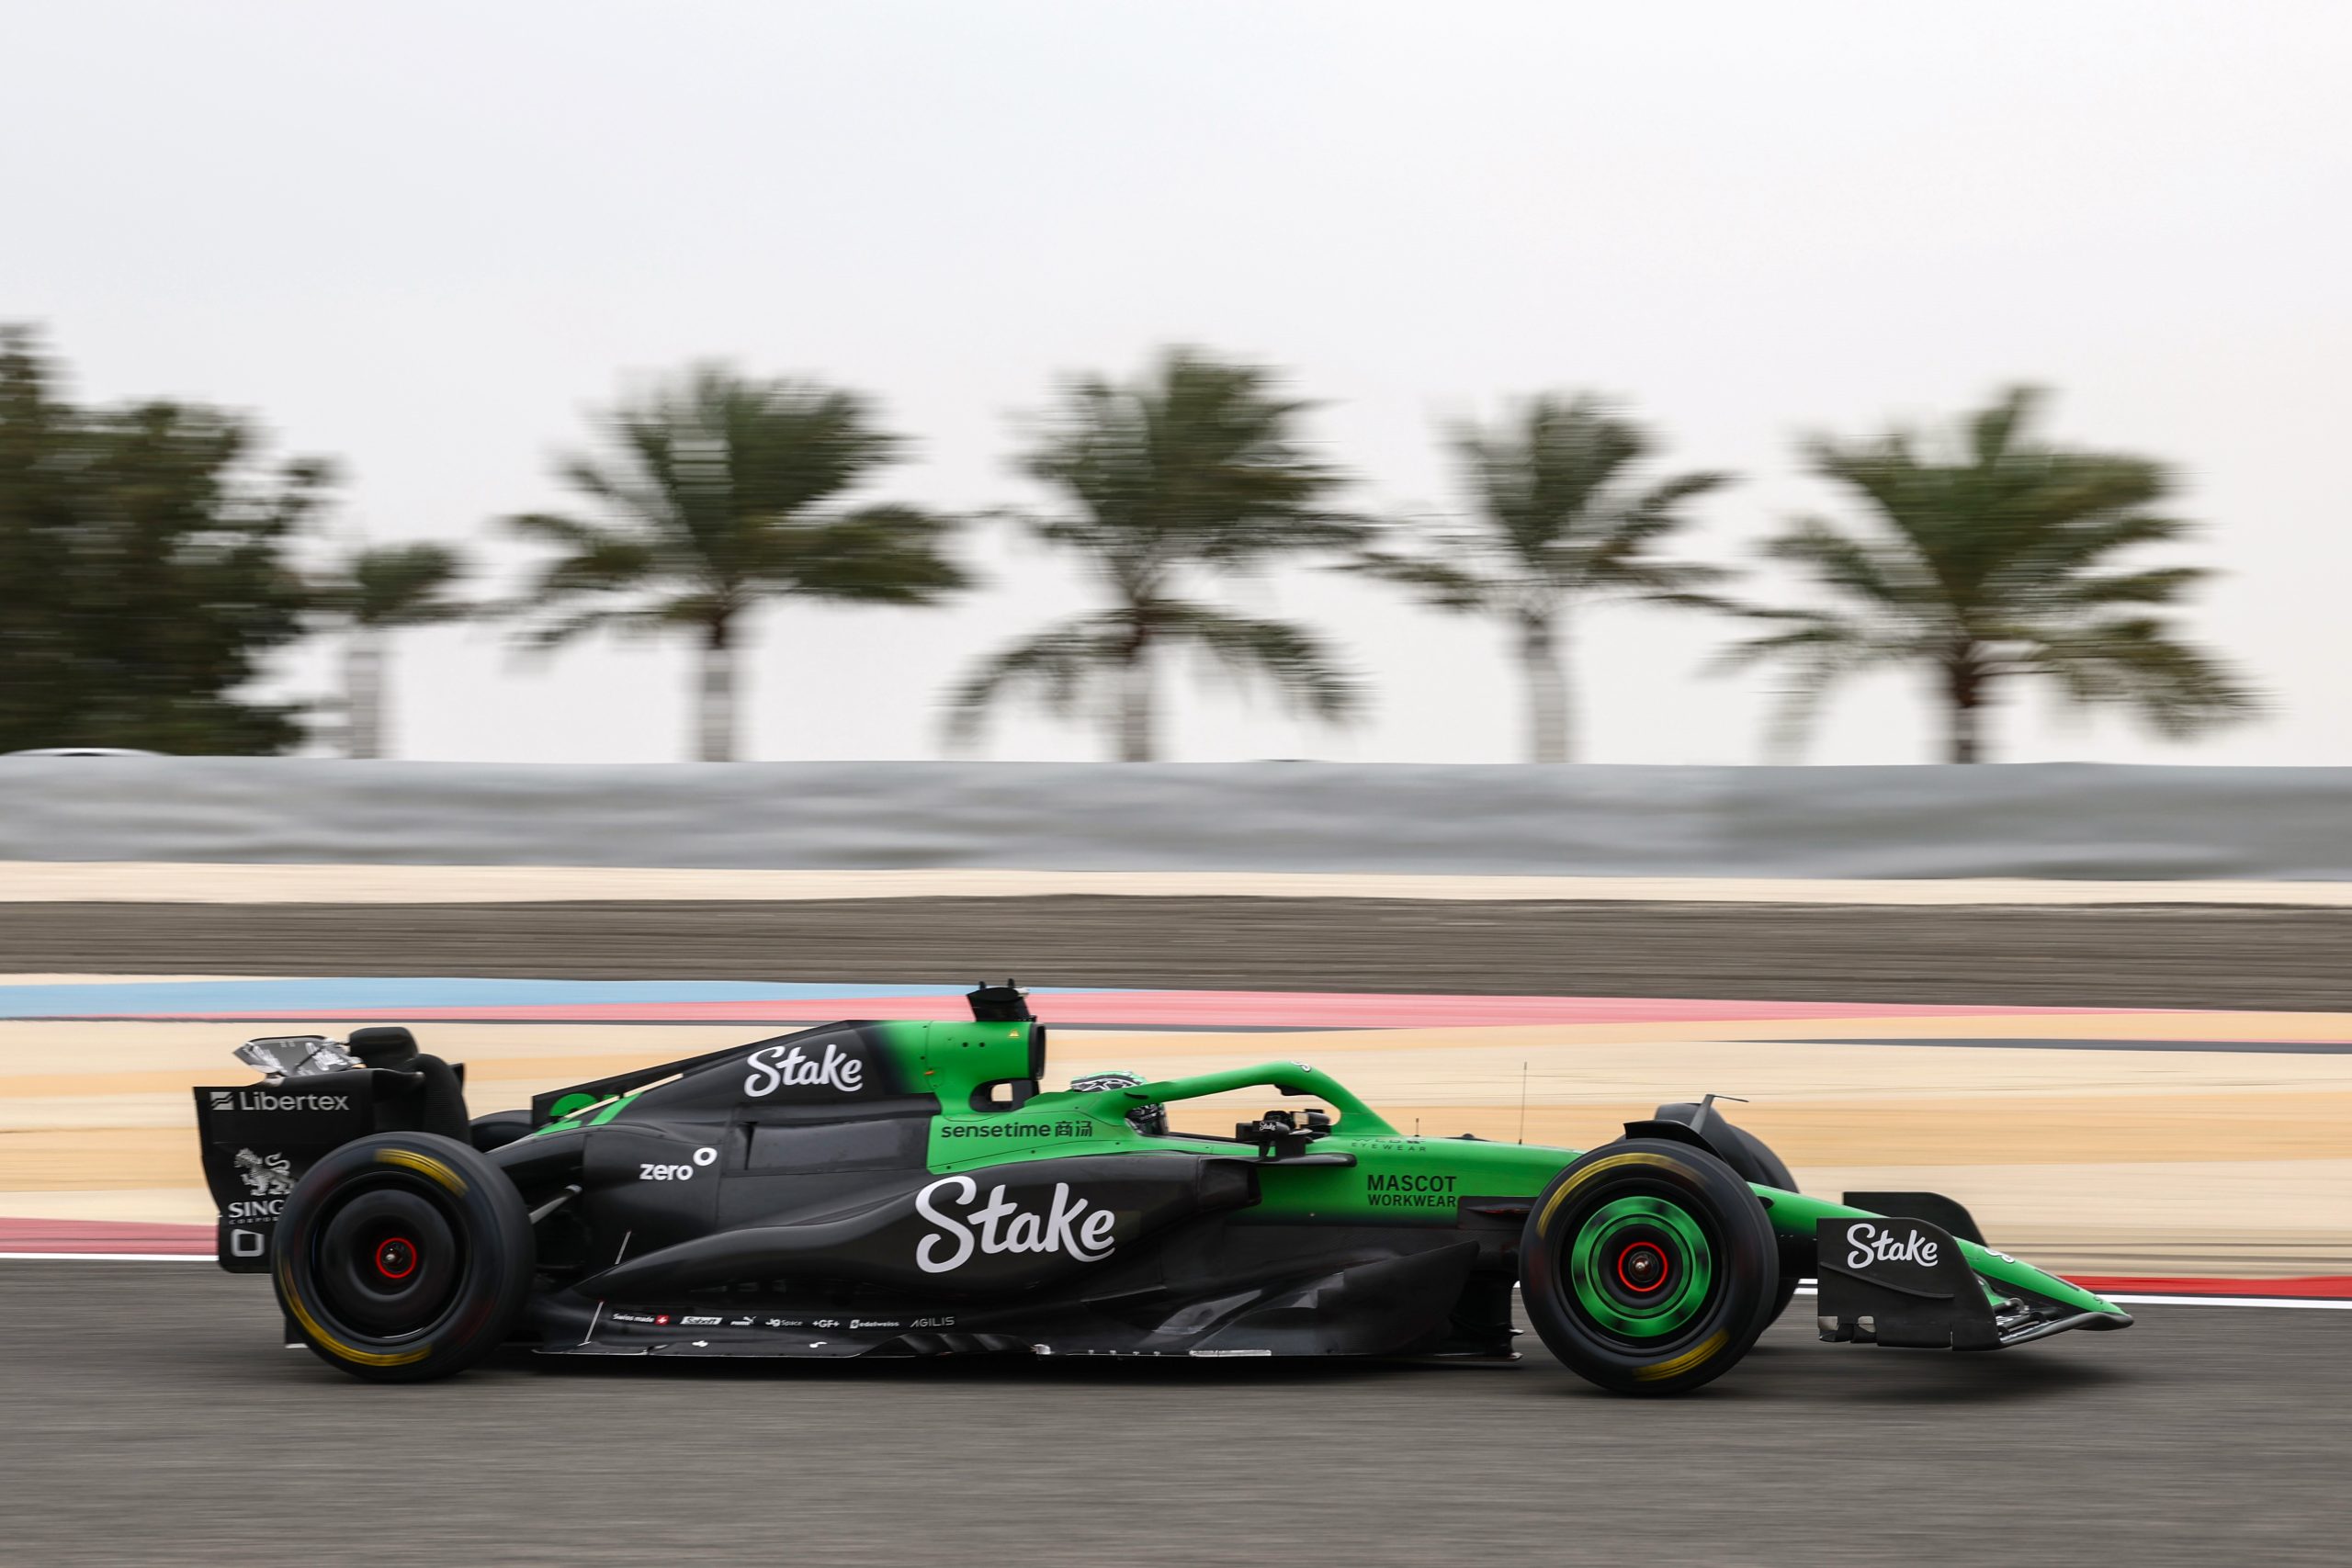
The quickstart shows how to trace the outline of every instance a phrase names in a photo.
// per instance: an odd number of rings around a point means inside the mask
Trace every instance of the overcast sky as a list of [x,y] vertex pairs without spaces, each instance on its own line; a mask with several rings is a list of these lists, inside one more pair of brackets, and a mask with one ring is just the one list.
[[[40,323],[90,399],[179,393],[253,411],[284,450],[334,456],[349,475],[337,525],[375,539],[483,537],[489,518],[560,502],[548,466],[628,378],[715,355],[758,373],[811,373],[871,393],[918,449],[871,494],[967,510],[1035,500],[1006,468],[1021,417],[1070,370],[1133,371],[1160,344],[1189,341],[1286,367],[1366,506],[1431,511],[1455,502],[1437,431],[1546,387],[1611,393],[1657,426],[1675,463],[1746,476],[1706,506],[1691,551],[1736,560],[1792,512],[1843,505],[1798,471],[1795,437],[1938,418],[2020,378],[2052,386],[2063,435],[2177,463],[2218,582],[2192,621],[2272,696],[2273,716],[2184,748],[2018,700],[1994,722],[2003,758],[2352,763],[2346,432],[2352,423],[2352,5],[2151,3],[1771,5],[1129,3],[288,4],[0,1],[0,318]],[[767,760],[936,755],[938,692],[989,647],[1089,603],[1081,580],[1034,548],[983,534],[968,548],[990,585],[948,612],[776,607],[758,622],[745,754]],[[1174,757],[1507,761],[1520,749],[1519,696],[1498,628],[1423,613],[1380,588],[1295,570],[1236,597],[1317,626],[1343,646],[1375,694],[1367,721],[1336,733],[1189,684],[1169,705]],[[396,747],[427,758],[660,761],[685,753],[687,650],[590,645],[536,669],[474,628],[409,636],[396,669]],[[1749,761],[1758,757],[1769,679],[1702,676],[1727,628],[1711,618],[1611,607],[1577,631],[1588,757],[1605,761]],[[1833,702],[1808,757],[1841,762],[1927,761],[1937,732],[1920,683],[1889,675]],[[994,731],[995,756],[1093,757],[1100,735],[1021,716]],[[316,652],[286,671],[288,689],[324,690],[331,666]],[[521,557],[492,545],[491,581],[511,581]]]

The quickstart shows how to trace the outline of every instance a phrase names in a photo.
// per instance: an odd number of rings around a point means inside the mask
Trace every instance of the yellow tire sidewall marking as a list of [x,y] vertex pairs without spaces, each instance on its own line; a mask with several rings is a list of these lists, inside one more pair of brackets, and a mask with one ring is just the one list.
[[1657,1381],[1673,1377],[1701,1365],[1726,1345],[1730,1337],[1726,1330],[1718,1330],[1707,1339],[1685,1353],[1667,1360],[1634,1369],[1634,1375],[1641,1381]]
[[[286,1257],[278,1258],[278,1280],[288,1310],[312,1341],[337,1357],[357,1365],[384,1368],[410,1365],[429,1357],[434,1348],[430,1341],[400,1352],[369,1352],[344,1343],[319,1324],[293,1282]],[[413,1171],[461,1196],[468,1189],[465,1180],[444,1162],[428,1155],[399,1148],[376,1150],[374,1160]]]
[[455,1194],[462,1195],[468,1189],[465,1180],[444,1162],[431,1156],[399,1148],[384,1148],[375,1151],[376,1161],[413,1170],[435,1181]]
[[339,1358],[359,1365],[374,1367],[398,1367],[420,1361],[431,1354],[434,1348],[430,1341],[401,1352],[369,1352],[346,1345],[322,1328],[311,1313],[288,1274],[288,1269],[281,1259],[278,1279],[287,1305],[300,1325],[316,1344]]
[[1630,1152],[1598,1160],[1555,1189],[1539,1213],[1537,1226],[1539,1236],[1547,1235],[1549,1224],[1555,1211],[1566,1198],[1590,1179],[1610,1170],[1630,1166],[1645,1166],[1672,1168],[1674,1163],[1665,1156],[1643,1152]]

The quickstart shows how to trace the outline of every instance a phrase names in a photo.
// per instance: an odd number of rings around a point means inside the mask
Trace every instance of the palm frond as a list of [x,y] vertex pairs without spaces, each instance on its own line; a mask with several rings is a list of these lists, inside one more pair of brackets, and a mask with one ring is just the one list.
[[529,653],[547,654],[591,634],[610,633],[629,639],[649,637],[674,631],[693,619],[686,606],[673,604],[643,607],[591,607],[541,618],[517,637],[517,645]]
[[[2253,696],[2215,660],[2188,645],[2168,624],[2152,615],[2108,614],[2173,607],[2209,574],[2190,567],[2117,565],[2119,555],[2186,538],[2189,525],[2158,512],[2173,483],[2163,466],[2134,457],[2054,447],[2035,435],[2042,398],[2031,389],[2013,389],[1960,423],[1951,438],[1928,444],[1902,432],[1858,444],[1819,440],[1808,446],[1817,471],[1861,500],[1873,530],[1867,538],[1812,519],[1798,522],[1767,547],[1768,555],[1798,568],[1846,614],[1866,620],[1872,660],[1923,663],[1968,675],[1956,707],[1972,706],[1978,682],[2027,674],[2050,678],[2075,703],[2131,705],[2163,733],[2180,736],[2250,711]],[[1777,650],[1762,638],[1750,648],[1802,661],[1815,656],[1803,642]]]
[[1158,606],[1154,630],[1159,638],[1195,646],[1235,681],[1268,686],[1285,706],[1329,722],[1345,719],[1360,710],[1363,694],[1359,684],[1339,666],[1324,642],[1301,626],[1282,621],[1237,615],[1204,604],[1179,604]]
[[2063,692],[2078,705],[2110,704],[2131,707],[2159,734],[2178,739],[2260,713],[2260,698],[2215,660],[2172,637],[2167,623],[2153,616],[2113,616],[2086,624],[2062,637],[2039,638],[2018,660],[2019,669],[2052,677]]
[[449,622],[472,614],[473,607],[450,596],[450,592],[465,574],[465,560],[457,549],[435,542],[375,547],[355,552],[319,593],[325,607],[359,626],[382,629]]
[[1554,596],[1680,591],[1713,576],[1713,569],[1662,558],[1657,547],[1690,525],[1690,503],[1730,482],[1726,475],[1696,471],[1638,486],[1634,475],[1656,445],[1646,431],[1595,398],[1546,395],[1532,398],[1493,426],[1459,425],[1452,436],[1465,487],[1474,502],[1479,550],[1489,576],[1517,578],[1526,590],[1543,589]]
[[1452,612],[1486,609],[1497,600],[1498,585],[1473,570],[1455,566],[1434,556],[1412,556],[1384,549],[1366,549],[1336,564],[1339,570],[1413,589],[1424,604]]
[[1093,376],[1071,380],[1021,464],[1025,473],[1067,495],[1075,509],[1037,527],[1042,539],[1100,556],[1121,556],[1130,562],[1125,575],[1160,576],[1184,566],[1238,570],[1277,557],[1343,548],[1365,536],[1363,520],[1327,505],[1341,477],[1310,449],[1299,429],[1313,404],[1282,395],[1273,371],[1181,348],[1168,352],[1144,377],[1123,386]]
[[660,557],[656,546],[648,539],[557,514],[535,513],[508,517],[505,526],[520,536],[558,544],[567,552],[543,563],[525,599],[557,605],[578,597],[627,592],[643,587],[659,577]]
[[958,525],[954,518],[899,504],[865,507],[833,519],[769,530],[767,559],[753,573],[754,581],[773,583],[808,597],[871,604],[925,604],[972,586],[970,574],[943,553],[942,547]]
[[2132,605],[2160,606],[2177,604],[2191,588],[2213,575],[2206,568],[2171,567],[2138,570],[2082,575],[2056,585],[2053,597],[2083,609]]
[[1876,667],[1901,662],[1909,650],[1883,640],[1865,623],[1830,614],[1799,611],[1749,611],[1753,618],[1786,623],[1782,629],[1743,639],[1720,651],[1707,665],[1708,673],[1721,673],[1767,663],[1781,666],[1782,675],[1766,737],[1767,754],[1778,759],[1792,759],[1800,753],[1827,697],[1845,680]]
[[558,473],[589,505],[590,516],[537,513],[507,520],[509,531],[551,548],[522,603],[552,617],[537,640],[561,641],[587,628],[695,626],[714,636],[764,597],[798,594],[864,603],[924,604],[967,585],[968,578],[943,549],[959,521],[902,506],[842,507],[842,496],[902,449],[900,439],[879,427],[868,404],[854,394],[801,380],[756,380],[707,363],[625,400],[601,420],[605,440],[600,455],[564,459]]
[[1013,697],[1028,697],[1057,716],[1070,716],[1091,682],[1127,664],[1134,643],[1133,626],[1114,614],[1084,618],[1038,632],[988,657],[948,694],[947,736],[950,745],[961,748],[978,741],[990,711],[1001,702]]
[[1765,542],[1761,553],[1768,558],[1804,569],[1820,582],[1847,598],[1886,609],[1932,601],[1933,589],[1915,562],[1898,550],[1860,540],[1819,518],[1796,518],[1785,532]]

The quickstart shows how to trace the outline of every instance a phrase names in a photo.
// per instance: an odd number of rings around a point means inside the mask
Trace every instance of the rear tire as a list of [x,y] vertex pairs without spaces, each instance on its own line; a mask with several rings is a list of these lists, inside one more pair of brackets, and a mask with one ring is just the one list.
[[333,1151],[306,1172],[286,1201],[277,1234],[272,1272],[280,1303],[310,1349],[339,1370],[369,1382],[414,1382],[448,1376],[475,1363],[503,1343],[520,1314],[534,1274],[531,1224],[520,1193],[504,1173],[467,1145],[424,1133],[390,1133],[355,1141]]
[[1705,1150],[1673,1141],[1628,1139],[1589,1151],[1561,1172],[1538,1201],[1521,1235],[1521,1295],[1530,1321],[1558,1360],[1580,1376],[1611,1392],[1653,1395],[1688,1392],[1724,1373],[1747,1352],[1771,1320],[1779,1279],[1777,1244],[1763,1205],[1736,1171]]

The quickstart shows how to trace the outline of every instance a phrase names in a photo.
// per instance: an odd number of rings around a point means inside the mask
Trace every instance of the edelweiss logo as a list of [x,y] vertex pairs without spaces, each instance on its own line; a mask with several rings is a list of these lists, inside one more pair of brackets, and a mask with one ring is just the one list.
[[1876,1261],[1909,1261],[1931,1268],[1937,1264],[1940,1246],[1914,1229],[1899,1241],[1892,1230],[1883,1231],[1868,1222],[1853,1224],[1846,1233],[1850,1248],[1847,1260],[1848,1269],[1860,1269]]
[[251,1192],[259,1197],[282,1196],[290,1192],[294,1184],[287,1157],[280,1152],[264,1156],[248,1148],[241,1148],[234,1157],[237,1173]]
[[1012,1252],[1066,1253],[1082,1262],[1099,1261],[1114,1251],[1115,1215],[1109,1210],[1092,1209],[1085,1198],[1072,1199],[1068,1183],[1057,1183],[1046,1212],[1027,1211],[1007,1198],[1003,1185],[994,1187],[987,1203],[960,1217],[944,1211],[935,1200],[953,1188],[956,1202],[968,1209],[978,1195],[978,1184],[968,1176],[956,1175],[935,1180],[916,1194],[916,1211],[941,1229],[923,1237],[915,1249],[918,1267],[928,1273],[949,1272],[965,1265],[977,1250],[989,1255]]
[[862,1085],[864,1063],[842,1052],[838,1044],[827,1043],[821,1059],[808,1058],[800,1046],[763,1048],[747,1058],[752,1069],[745,1081],[744,1093],[751,1098],[762,1098],[785,1086],[826,1086],[845,1093],[858,1092]]

